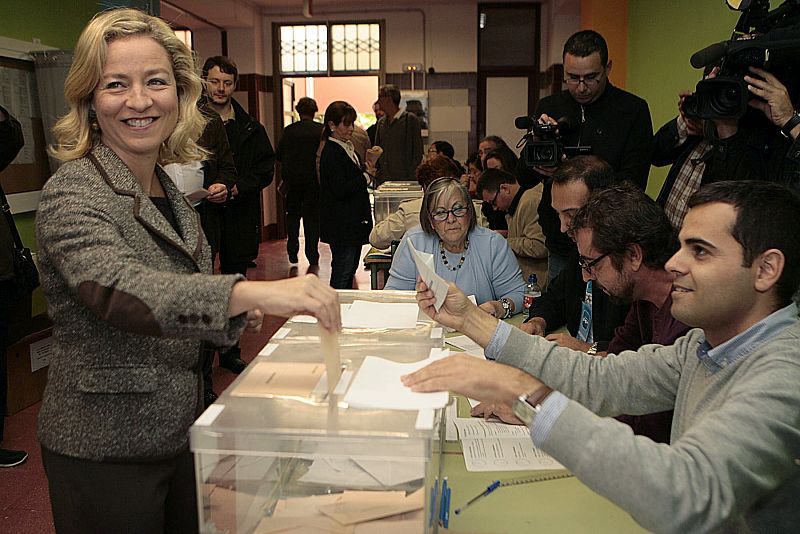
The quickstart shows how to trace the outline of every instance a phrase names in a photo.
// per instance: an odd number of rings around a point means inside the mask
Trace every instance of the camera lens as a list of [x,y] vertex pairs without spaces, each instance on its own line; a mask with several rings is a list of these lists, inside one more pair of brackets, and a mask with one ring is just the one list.
[[711,108],[716,114],[724,116],[737,116],[742,100],[740,86],[733,84],[726,84],[720,86],[718,91],[713,94],[710,103]]
[[549,161],[553,159],[553,146],[540,146],[535,149],[534,156],[535,161]]

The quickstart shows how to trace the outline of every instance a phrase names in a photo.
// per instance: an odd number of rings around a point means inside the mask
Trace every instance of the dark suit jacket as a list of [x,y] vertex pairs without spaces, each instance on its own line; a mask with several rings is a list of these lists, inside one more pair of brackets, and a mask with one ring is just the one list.
[[367,185],[362,170],[348,155],[344,148],[330,140],[325,143],[320,156],[320,238],[324,243],[359,245],[367,243],[369,234],[373,225]]
[[54,340],[46,389],[39,417],[39,440],[46,449],[68,456],[92,460],[147,460],[175,455],[188,447],[188,430],[202,405],[198,359],[201,340],[225,346],[237,340],[245,325],[243,317],[229,320],[227,311],[231,289],[241,276],[212,276],[210,250],[203,235],[198,215],[160,167],[157,172],[178,225],[179,234],[143,192],[137,179],[111,149],[100,144],[85,157],[64,164],[44,186],[37,216],[37,232],[42,283],[54,329]]

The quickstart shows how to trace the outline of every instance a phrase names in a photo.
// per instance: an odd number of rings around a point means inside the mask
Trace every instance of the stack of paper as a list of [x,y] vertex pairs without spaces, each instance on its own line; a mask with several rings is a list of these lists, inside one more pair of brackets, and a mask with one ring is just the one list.
[[383,328],[396,329],[415,328],[420,309],[416,303],[391,303],[356,300],[342,316],[342,328],[372,328],[379,329]]
[[513,471],[565,469],[560,463],[533,445],[528,430],[525,426],[491,422],[478,418],[457,418],[455,422],[461,441],[467,471]]

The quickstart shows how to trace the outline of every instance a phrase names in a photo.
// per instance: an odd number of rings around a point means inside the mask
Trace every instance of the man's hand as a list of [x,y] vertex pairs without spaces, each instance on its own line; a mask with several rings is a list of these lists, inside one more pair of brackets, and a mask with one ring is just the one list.
[[787,89],[774,75],[762,69],[751,66],[750,71],[758,76],[745,75],[744,80],[749,84],[748,88],[750,92],[764,100],[750,99],[749,106],[761,110],[778,128],[782,128],[795,112]]
[[247,324],[246,331],[251,332],[260,332],[263,320],[264,315],[259,309],[255,309],[247,312],[246,316]]
[[227,188],[224,184],[217,183],[211,184],[208,188],[209,194],[206,198],[207,201],[215,203],[223,203],[227,200],[227,196],[228,192]]
[[546,330],[546,320],[541,317],[533,317],[528,321],[522,324],[519,328],[525,332],[531,335],[545,336]]
[[564,347],[579,351],[586,352],[591,348],[591,344],[579,340],[566,333],[553,333],[546,336],[546,339]]
[[498,363],[480,359],[462,354],[438,360],[415,372],[401,377],[403,384],[417,392],[452,391],[483,402],[511,405],[519,395],[529,393],[541,387],[542,383],[534,377],[517,368]]
[[480,403],[471,409],[470,416],[477,417],[482,417],[487,420],[491,417],[495,417],[508,424],[523,425],[524,423],[517,418],[509,405],[501,404]]
[[702,137],[703,135],[703,125],[702,120],[695,118],[687,118],[685,114],[684,105],[685,99],[693,94],[692,92],[687,90],[679,93],[678,109],[679,109],[680,118],[683,122],[686,128],[687,135]]
[[457,330],[465,334],[482,347],[487,347],[498,325],[498,320],[480,309],[470,301],[462,291],[453,283],[449,284],[447,296],[438,312],[434,308],[435,299],[433,293],[419,277],[416,285],[417,293],[416,298],[421,309],[430,317],[443,325]]

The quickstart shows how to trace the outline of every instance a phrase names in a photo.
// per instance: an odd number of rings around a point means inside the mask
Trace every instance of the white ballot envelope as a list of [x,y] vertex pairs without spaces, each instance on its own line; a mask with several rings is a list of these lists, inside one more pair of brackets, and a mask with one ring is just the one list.
[[433,291],[435,299],[435,308],[437,312],[440,308],[446,299],[449,283],[435,272],[433,255],[431,254],[417,251],[410,240],[407,241],[420,276],[429,288]]

